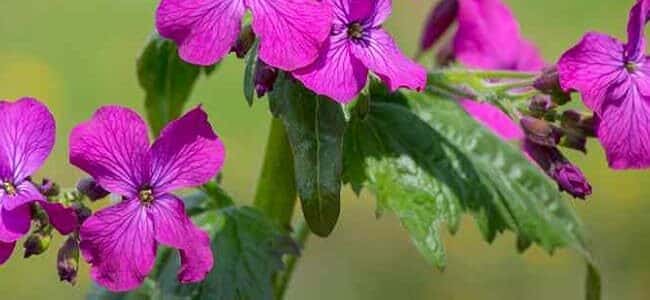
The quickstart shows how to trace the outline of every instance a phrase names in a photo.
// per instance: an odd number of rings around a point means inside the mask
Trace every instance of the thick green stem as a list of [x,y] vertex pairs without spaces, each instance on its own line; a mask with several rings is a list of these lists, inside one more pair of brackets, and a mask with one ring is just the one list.
[[[289,256],[285,263],[286,263],[286,267],[284,271],[278,274],[275,279],[275,284],[274,291],[276,300],[280,300],[284,298],[286,291],[298,261],[299,256]],[[301,249],[301,251],[304,251],[304,247],[310,234],[310,229],[304,221],[297,226],[296,231],[294,235],[294,239]]]
[[291,229],[291,221],[293,214],[297,196],[295,185],[295,179],[292,153],[284,126],[279,119],[273,117],[267,143],[265,156],[257,187],[254,203],[254,205],[280,226],[286,229]]

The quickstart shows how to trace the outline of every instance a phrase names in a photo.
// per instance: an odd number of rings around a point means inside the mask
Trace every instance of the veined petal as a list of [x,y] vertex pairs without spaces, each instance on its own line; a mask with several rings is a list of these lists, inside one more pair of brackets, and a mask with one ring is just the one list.
[[523,130],[502,111],[491,104],[487,103],[481,103],[470,100],[461,100],[460,103],[464,110],[480,123],[489,129],[495,134],[504,140],[520,140],[524,138]]
[[606,94],[602,110],[602,114],[598,114],[597,134],[606,152],[610,167],[614,169],[633,169],[650,167],[650,66],[645,66],[636,73],[630,75],[630,80],[622,84],[627,89],[623,92]]
[[638,0],[631,10],[629,15],[628,28],[627,27],[628,35],[628,42],[625,47],[626,60],[636,62],[642,61],[645,56],[644,52],[646,47],[645,34],[645,25],[648,19],[648,15],[650,11],[650,1],[646,0]]
[[201,108],[197,107],[180,118],[167,125],[162,131],[160,136],[154,143],[151,149],[152,173],[152,186],[156,193],[162,193],[179,188],[196,186],[206,183],[217,174],[223,164],[225,156],[225,148],[213,130],[207,119],[207,115]]
[[86,220],[83,224],[80,231],[80,249],[83,256],[91,265],[91,275],[94,280],[111,291],[126,291],[137,288],[153,268],[156,252],[156,246],[153,222],[147,212],[145,207],[140,204],[138,200],[125,200],[118,204],[101,210]]
[[356,98],[356,97],[366,84],[367,80],[368,70],[359,60],[352,55],[349,42],[344,36],[339,35],[332,37],[323,50],[321,55],[316,62],[309,66],[295,71],[291,74],[308,88],[318,94],[327,96],[338,102],[346,103]]
[[227,54],[236,40],[241,29],[241,20],[245,12],[244,0],[162,0],[157,10],[156,17],[156,26],[161,35],[173,40],[178,44],[180,57],[188,62],[199,65],[211,65],[217,62]]
[[13,210],[21,206],[37,201],[46,201],[45,197],[40,192],[31,182],[25,181],[19,185],[15,186],[16,192],[14,195],[8,194],[4,191],[0,192],[0,202],[5,209],[9,210]]
[[29,206],[20,206],[13,210],[8,210],[4,207],[0,208],[0,242],[10,243],[17,240],[24,236],[29,230],[31,219],[31,211]]
[[333,16],[332,7],[328,1],[304,0],[246,0],[246,4],[252,11],[253,18],[252,25],[253,29],[260,41],[259,56],[265,63],[283,70],[290,71],[306,66],[315,61],[322,46],[331,32]]
[[0,168],[2,179],[19,182],[39,169],[52,150],[55,140],[55,121],[47,107],[34,98],[23,98],[15,102],[0,101]]
[[135,197],[140,184],[144,183],[148,178],[149,174],[148,165],[148,150],[149,146],[147,126],[138,114],[127,108],[116,106],[106,106],[99,109],[90,120],[80,124],[74,128],[70,136],[70,162],[92,176],[103,187],[107,190],[131,198]]
[[13,251],[15,246],[15,242],[6,243],[2,242],[0,242],[0,265],[4,264],[10,257]]
[[390,35],[382,29],[375,29],[368,32],[368,38],[359,42],[351,43],[351,49],[354,56],[362,62],[368,68],[380,77],[389,87],[393,91],[403,87],[416,90],[423,90],[426,84],[426,71],[424,68],[407,57],[402,53]]
[[603,114],[604,103],[614,101],[620,102],[629,89],[629,75],[625,68],[624,57],[624,48],[623,44],[611,37],[598,33],[587,33],[578,44],[563,54],[557,65],[561,86],[565,91],[576,90],[581,93],[582,99],[586,106],[593,110],[598,114]]
[[66,207],[59,203],[53,203],[46,201],[42,201],[38,203],[45,211],[47,213],[50,224],[58,231],[63,235],[67,235],[76,229],[78,225],[78,221],[77,216],[73,208]]
[[185,283],[202,281],[213,266],[213,257],[209,238],[206,232],[195,226],[186,214],[183,202],[172,194],[167,194],[157,198],[151,208],[151,215],[154,222],[155,238],[159,243],[179,249],[181,253],[181,265],[178,275],[179,281]]

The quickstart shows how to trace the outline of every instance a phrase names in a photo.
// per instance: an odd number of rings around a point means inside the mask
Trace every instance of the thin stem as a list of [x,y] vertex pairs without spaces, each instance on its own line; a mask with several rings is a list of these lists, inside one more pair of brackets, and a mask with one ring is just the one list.
[[[296,254],[293,256],[289,256],[286,262],[286,267],[283,272],[279,273],[275,281],[275,299],[280,300],[284,298],[285,294],[299,258]],[[298,225],[295,232],[294,237],[295,240],[303,252],[308,238],[310,234],[310,230],[304,221],[301,221]]]
[[502,70],[496,70],[492,71],[488,70],[461,70],[463,69],[456,70],[452,69],[451,72],[465,72],[470,73],[478,77],[485,79],[527,79],[534,78],[539,75],[539,73],[531,72],[525,72]]
[[532,86],[534,82],[534,79],[524,80],[510,82],[506,82],[494,84],[489,85],[489,88],[493,89],[498,93],[503,93],[512,90],[517,89],[528,88],[532,87]]

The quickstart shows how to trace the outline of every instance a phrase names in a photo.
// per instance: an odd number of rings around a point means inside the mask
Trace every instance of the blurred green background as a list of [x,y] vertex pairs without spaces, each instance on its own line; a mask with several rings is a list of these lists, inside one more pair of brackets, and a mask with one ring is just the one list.
[[[523,255],[516,254],[513,236],[507,233],[490,246],[484,242],[469,218],[456,236],[445,235],[445,240],[449,258],[447,270],[440,272],[428,265],[416,251],[394,217],[389,215],[379,220],[374,219],[374,200],[366,195],[357,200],[347,189],[343,198],[341,222],[329,239],[312,238],[297,269],[288,298],[296,299],[581,299],[583,291],[584,265],[578,256],[568,251],[561,251],[550,257],[535,247]],[[67,163],[67,134],[75,124],[87,118],[101,105],[111,103],[123,104],[142,111],[143,94],[136,83],[134,61],[152,28],[156,0],[0,0],[0,98],[12,99],[28,95],[37,97],[48,104],[56,116],[59,135],[56,149],[41,175],[55,178],[65,186],[72,186],[82,174]],[[594,194],[587,202],[573,201],[585,224],[595,255],[602,266],[606,299],[645,299],[650,293],[650,261],[647,254],[650,249],[650,177],[643,171],[614,172],[608,169],[599,145],[591,143],[589,156],[569,154],[583,169],[594,187]],[[269,116],[264,102],[259,102],[251,109],[246,105],[241,92],[242,62],[230,55],[213,76],[199,81],[192,98],[192,104],[203,103],[227,147],[228,156],[224,171],[226,189],[247,204],[252,197],[262,157]],[[519,19],[526,36],[538,44],[549,61],[553,61],[587,30],[596,30],[622,37],[625,32],[626,17],[633,0],[507,0]],[[62,242],[58,238],[47,255],[24,260],[19,250],[7,265],[0,267],[0,299],[82,299],[90,284],[87,266],[82,267],[78,284],[73,287],[58,282],[55,267],[56,247]],[[433,1],[415,0],[395,0],[393,16],[387,25],[407,53],[414,53],[422,22]]]

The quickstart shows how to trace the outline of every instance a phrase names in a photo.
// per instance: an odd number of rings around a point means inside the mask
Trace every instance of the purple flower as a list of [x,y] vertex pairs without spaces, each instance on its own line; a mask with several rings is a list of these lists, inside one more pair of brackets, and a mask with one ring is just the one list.
[[14,102],[0,101],[0,264],[5,262],[11,254],[17,240],[24,236],[29,229],[31,220],[31,204],[38,203],[48,215],[50,223],[63,234],[67,234],[73,231],[77,225],[74,210],[64,207],[60,204],[48,202],[46,198],[28,178],[41,167],[51,152],[55,141],[55,121],[47,107],[33,98],[24,98]]
[[[453,54],[459,62],[469,67],[500,70],[529,71],[539,70],[543,68],[544,64],[542,57],[533,45],[522,37],[518,23],[508,8],[499,0],[458,0],[458,28],[453,38]],[[499,136],[506,140],[523,139],[524,135],[520,127],[498,108],[488,103],[478,103],[468,100],[464,100],[460,103],[468,113]]]
[[391,13],[391,0],[325,0],[331,2],[334,7],[335,18],[331,30],[330,38],[323,48],[319,57],[313,64],[293,72],[294,77],[301,81],[306,87],[319,94],[325,95],[339,102],[348,102],[354,99],[366,84],[369,70],[376,74],[394,91],[401,87],[420,90],[424,88],[426,83],[426,70],[402,54],[392,37],[381,26]]
[[309,0],[162,0],[157,11],[156,25],[160,34],[175,41],[178,45],[180,57],[191,63],[201,65],[211,65],[217,62],[227,54],[235,43],[241,29],[241,21],[247,8],[252,11],[252,25],[253,30],[260,40],[259,57],[270,65],[286,70],[293,70],[308,65],[315,60],[323,43],[329,34],[332,20],[332,9],[325,1]]
[[566,91],[576,90],[581,93],[584,104],[595,113],[597,134],[606,152],[610,167],[616,169],[645,168],[650,166],[650,61],[644,54],[645,46],[644,29],[650,7],[650,1],[637,1],[630,13],[628,27],[628,43],[624,44],[613,37],[594,32],[587,33],[578,44],[563,54],[558,63],[561,87]]
[[150,147],[147,126],[138,114],[129,109],[116,106],[107,106],[98,110],[91,119],[74,128],[70,137],[70,162],[88,173],[106,190],[122,196],[121,202],[99,211],[85,221],[80,230],[80,248],[83,256],[92,266],[91,278],[112,291],[125,291],[138,287],[153,267],[158,243],[180,250],[181,264],[177,279],[184,283],[201,281],[214,265],[208,235],[193,224],[186,214],[183,202],[170,192],[177,189],[201,185],[215,176],[221,167],[224,159],[224,147],[208,122],[206,114],[199,106],[168,125]]

